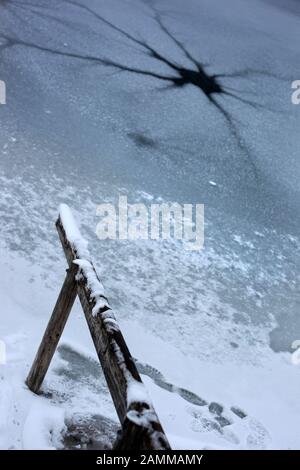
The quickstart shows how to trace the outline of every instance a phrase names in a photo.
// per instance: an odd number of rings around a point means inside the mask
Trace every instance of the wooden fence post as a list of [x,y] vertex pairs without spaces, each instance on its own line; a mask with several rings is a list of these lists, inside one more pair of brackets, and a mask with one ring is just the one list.
[[75,300],[77,293],[77,287],[75,277],[78,270],[77,266],[73,265],[68,270],[61,290],[46,330],[26,381],[26,383],[30,390],[37,394],[46,374],[64,328]]
[[69,315],[77,294],[81,303],[94,345],[104,373],[122,428],[122,432],[115,445],[115,449],[122,450],[163,450],[170,449],[170,445],[148,395],[115,317],[104,294],[103,288],[90,257],[86,243],[82,238],[74,220],[71,212],[67,206],[62,205],[56,225],[69,268],[62,288],[26,382],[30,390],[37,393],[45,376]]

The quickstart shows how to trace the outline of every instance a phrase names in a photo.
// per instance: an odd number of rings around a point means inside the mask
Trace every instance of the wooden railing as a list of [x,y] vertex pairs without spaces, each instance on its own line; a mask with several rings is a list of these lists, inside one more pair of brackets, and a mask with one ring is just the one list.
[[159,450],[170,449],[169,443],[140,377],[133,358],[130,353],[118,324],[109,304],[89,254],[87,244],[81,236],[68,206],[62,204],[56,226],[69,267],[63,285],[34,361],[26,381],[27,385],[32,392],[38,393],[53,356],[77,295],[80,300],[94,345],[104,373],[121,425],[121,431],[114,448],[120,450]]

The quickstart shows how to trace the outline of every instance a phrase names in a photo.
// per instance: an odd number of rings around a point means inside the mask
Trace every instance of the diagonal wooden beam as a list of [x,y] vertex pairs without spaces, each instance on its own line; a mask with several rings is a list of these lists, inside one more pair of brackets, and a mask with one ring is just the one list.
[[46,329],[37,353],[30,371],[26,380],[27,385],[31,391],[37,394],[47,372],[53,356],[75,300],[77,293],[77,286],[75,278],[79,267],[73,264],[67,271],[66,277],[59,295],[49,322]]
[[56,226],[69,267],[68,274],[34,362],[26,382],[31,391],[37,392],[44,378],[73,304],[77,293],[79,297],[97,354],[101,364],[121,424],[122,430],[114,449],[123,450],[139,450],[143,449],[158,450],[170,449],[170,445],[142,381],[115,317],[110,307],[102,285],[90,257],[86,243],[81,236],[70,210],[66,205],[62,205]]

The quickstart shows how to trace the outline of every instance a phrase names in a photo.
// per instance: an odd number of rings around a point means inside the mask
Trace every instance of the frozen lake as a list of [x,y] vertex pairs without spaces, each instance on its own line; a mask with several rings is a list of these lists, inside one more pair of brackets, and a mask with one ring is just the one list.
[[[300,339],[299,286],[300,107],[291,103],[291,82],[299,78],[299,47],[300,3],[295,0],[226,0],[149,1],[93,0],[82,1],[0,0],[0,77],[7,85],[7,104],[0,106],[0,245],[3,262],[0,277],[0,337],[6,341],[11,360],[4,369],[5,383],[16,390],[15,403],[22,409],[21,429],[32,400],[21,385],[41,336],[63,277],[65,264],[54,227],[58,204],[64,202],[73,207],[91,248],[111,302],[135,357],[143,364],[156,368],[175,387],[183,387],[208,402],[223,403],[225,410],[237,405],[246,411],[248,422],[242,426],[229,411],[231,424],[216,430],[210,423],[211,413],[158,385],[146,366],[145,379],[165,426],[179,447],[183,437],[194,446],[227,446],[235,448],[300,447],[297,431],[299,368],[291,363],[292,342]],[[127,195],[129,202],[156,202],[203,203],[205,207],[205,245],[202,251],[188,254],[180,243],[99,241],[95,236],[97,203],[117,201],[119,194]],[[78,307],[66,334],[69,342],[93,351]],[[93,412],[84,396],[97,400],[94,389],[73,398],[71,384],[67,390],[71,410],[82,408]],[[11,422],[2,446],[23,447],[27,441]],[[164,415],[162,404],[168,399],[173,407]],[[50,387],[60,380],[51,372]],[[181,421],[187,424],[179,435]],[[107,418],[113,416],[107,404]],[[274,408],[281,415],[274,419]]]

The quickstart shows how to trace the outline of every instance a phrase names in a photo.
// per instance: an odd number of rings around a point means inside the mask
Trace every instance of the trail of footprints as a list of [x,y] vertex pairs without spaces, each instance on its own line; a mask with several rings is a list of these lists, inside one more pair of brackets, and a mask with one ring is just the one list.
[[[213,419],[222,427],[228,426],[233,423],[228,418],[222,415],[224,410],[223,405],[215,402],[208,402],[194,393],[188,390],[174,385],[166,381],[162,373],[153,367],[147,364],[136,361],[136,363],[139,373],[146,375],[152,379],[156,385],[167,391],[175,393],[179,395],[190,404],[198,406],[208,407],[208,410],[211,414]],[[241,419],[245,418],[247,416],[244,411],[237,407],[231,407],[231,411],[237,416]]]
[[217,434],[222,435],[225,440],[237,446],[241,444],[241,436],[239,436],[230,429],[225,428],[232,424],[244,424],[245,438],[244,444],[251,449],[265,449],[271,440],[268,432],[259,421],[252,417],[248,416],[243,410],[236,406],[231,406],[230,411],[221,404],[216,402],[209,402],[196,394],[184,388],[178,387],[166,381],[162,373],[150,365],[136,361],[137,367],[140,373],[146,375],[153,380],[156,385],[167,391],[177,394],[192,406],[186,409],[192,418],[191,427],[193,431],[198,432],[215,431]]

